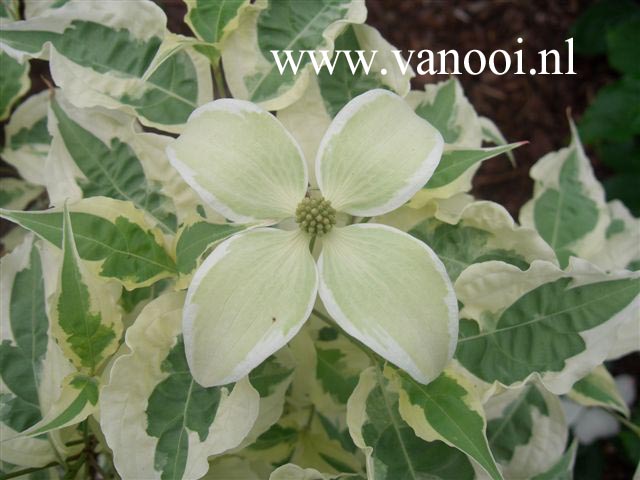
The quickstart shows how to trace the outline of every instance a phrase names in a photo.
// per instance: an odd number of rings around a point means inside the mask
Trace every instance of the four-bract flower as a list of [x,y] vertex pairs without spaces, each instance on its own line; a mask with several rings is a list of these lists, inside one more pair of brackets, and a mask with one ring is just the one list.
[[[198,108],[191,116],[182,134],[166,149],[173,165],[208,204],[232,221],[276,225],[293,217],[300,228],[286,230],[268,225],[246,230],[222,242],[197,270],[187,294],[183,317],[183,332],[188,362],[195,380],[203,386],[221,385],[240,379],[285,344],[297,333],[312,312],[317,291],[326,309],[342,329],[424,384],[437,376],[453,354],[458,334],[457,301],[444,267],[430,248],[407,234],[389,226],[360,223],[342,227],[334,226],[335,211],[362,217],[380,216],[401,206],[425,184],[435,169],[442,154],[443,140],[438,131],[414,113],[399,96],[382,90],[373,90],[352,100],[338,113],[323,138],[316,157],[315,172],[321,197],[308,198],[308,171],[301,150],[292,137],[272,114],[249,102],[230,99],[218,100]],[[321,253],[316,264],[308,246],[315,232],[323,232]]]

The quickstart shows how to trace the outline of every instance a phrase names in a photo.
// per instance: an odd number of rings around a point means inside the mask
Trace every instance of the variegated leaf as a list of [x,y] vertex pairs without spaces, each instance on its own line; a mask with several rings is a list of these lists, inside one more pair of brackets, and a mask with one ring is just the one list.
[[532,167],[530,174],[534,181],[534,194],[532,200],[524,205],[520,213],[520,223],[525,226],[536,229],[542,237],[554,250],[562,267],[566,267],[570,256],[588,257],[601,250],[604,245],[606,232],[610,222],[610,218],[605,201],[604,190],[595,177],[589,160],[586,156],[574,125],[570,122],[572,134],[571,144],[566,148],[547,154]]
[[570,446],[560,459],[550,468],[545,472],[539,474],[532,478],[532,480],[574,480],[574,466],[578,449],[578,442],[575,438]]
[[99,385],[96,378],[76,373],[72,373],[63,382],[60,395],[46,414],[39,422],[21,434],[28,436],[36,436],[79,423],[98,410]]
[[219,62],[221,44],[234,29],[238,27],[240,15],[250,2],[246,0],[224,0],[220,1],[200,0],[184,0],[187,7],[187,12],[184,19],[199,40],[205,41],[207,45],[196,46],[196,50],[206,55],[215,66]]
[[101,426],[110,447],[113,451],[116,469],[123,478],[167,479],[200,478],[208,471],[207,457],[221,453],[237,446],[251,430],[258,414],[259,394],[251,385],[247,377],[234,384],[205,388],[196,383],[189,371],[184,351],[181,323],[184,292],[164,294],[146,306],[134,324],[127,332],[126,343],[131,353],[117,359],[111,371],[109,384],[101,391]]
[[201,218],[196,218],[192,217],[180,227],[176,237],[175,248],[176,265],[179,273],[183,276],[193,273],[200,264],[207,251],[215,245],[228,237],[245,229],[246,225],[228,223],[220,224],[212,223],[205,221]]
[[615,410],[628,417],[629,415],[629,408],[622,397],[614,380],[604,365],[599,365],[594,370],[574,384],[572,390],[568,393],[568,397],[574,401],[584,406],[595,406],[607,408]]
[[[100,197],[81,200],[70,207],[70,215],[78,252],[80,259],[91,261],[86,265],[103,277],[116,279],[128,289],[148,286],[163,278],[169,277],[177,273],[174,261],[165,250],[163,237],[157,229],[149,228],[143,213],[135,209],[132,203]],[[58,247],[63,248],[63,212],[57,208],[42,212],[29,212],[0,210],[0,216],[18,224]]]
[[15,250],[0,261],[0,320],[2,339],[0,346],[0,435],[3,441],[0,450],[0,461],[27,467],[39,467],[56,460],[55,447],[60,451],[66,451],[59,441],[57,434],[52,435],[53,444],[43,437],[30,438],[18,435],[40,422],[60,393],[60,384],[65,376],[71,372],[71,367],[50,335],[49,320],[47,313],[46,298],[51,292],[55,274],[53,266],[46,256],[41,256],[41,249],[35,243],[30,233]]
[[426,189],[432,190],[444,187],[454,182],[466,173],[470,169],[476,170],[478,164],[484,161],[508,152],[525,144],[525,142],[521,142],[488,148],[477,148],[473,149],[463,148],[447,148],[443,153],[441,160],[432,176],[424,187]]
[[538,383],[531,383],[518,389],[512,389],[491,398],[485,406],[487,417],[487,437],[493,454],[502,467],[505,478],[531,478],[550,469],[561,459],[568,437],[568,427],[565,421],[562,406],[558,397],[550,393]]
[[409,233],[431,247],[443,262],[451,279],[455,281],[463,270],[473,264],[493,260],[503,261],[526,271],[531,262],[537,259],[555,261],[555,254],[541,238],[532,229],[519,227],[513,220],[509,213],[500,204],[484,201],[479,201],[467,205],[462,209],[455,226],[431,217],[414,226]]
[[[330,56],[334,49],[334,41],[347,24],[362,24],[366,17],[366,9],[362,0],[323,0],[316,2],[270,2],[260,0],[246,8],[240,16],[238,28],[231,33],[224,43],[222,57],[227,81],[233,97],[252,101],[270,110],[279,110],[291,104],[302,95],[312,73],[310,59],[303,50],[315,52],[320,49],[328,50]],[[281,63],[285,57],[285,50],[291,51],[297,63],[297,54],[302,54],[297,75],[288,68],[281,73],[272,54],[275,49],[279,51]]]
[[48,177],[45,167],[45,162],[50,148],[51,138],[47,129],[47,115],[50,92],[44,91],[30,97],[15,109],[9,122],[5,127],[5,142],[2,152],[2,158],[8,163],[16,168],[21,177],[32,184],[45,185]]
[[[101,109],[76,109],[59,94],[51,102],[51,119],[49,125],[53,139],[47,167],[51,173],[47,185],[52,204],[56,205],[65,200],[76,200],[83,197],[102,196],[130,202],[138,209],[145,212],[151,220],[167,232],[176,232],[176,209],[171,199],[162,192],[162,186],[158,179],[152,180],[145,168],[149,156],[135,135],[133,125],[134,119],[126,115]],[[171,167],[167,163],[164,167],[171,171]],[[153,161],[162,161],[156,157]]]
[[420,384],[403,372],[388,367],[389,377],[395,381],[399,400],[399,410],[403,420],[409,424],[420,438],[429,442],[441,441],[460,450],[472,458],[494,479],[503,479],[490,450],[486,433],[487,425],[483,408],[480,399],[474,391],[474,386],[459,373],[452,369],[446,370],[438,377],[427,385]]
[[5,120],[9,115],[12,108],[17,101],[21,97],[29,90],[31,83],[29,76],[29,64],[25,60],[21,63],[4,52],[0,50],[0,120]]
[[189,115],[197,106],[211,99],[212,88],[208,62],[205,57],[188,48],[182,48],[180,38],[166,32],[166,18],[161,9],[152,2],[145,1],[135,2],[125,9],[112,2],[87,2],[80,0],[71,0],[61,7],[49,10],[44,14],[5,26],[0,34],[0,48],[18,60],[26,58],[49,58],[53,79],[79,107],[101,106],[129,111],[138,115],[145,124],[172,131],[178,131]]
[[285,395],[291,383],[295,366],[295,359],[287,347],[277,352],[251,371],[249,378],[250,383],[258,392],[260,396],[258,416],[252,428],[240,448],[252,443],[276,423],[283,414],[285,403]]
[[19,179],[7,177],[0,179],[0,208],[20,210],[24,209],[43,192],[42,188]]
[[[76,240],[69,213],[65,205],[63,213],[63,225],[62,244],[63,256],[58,289],[52,301],[52,333],[66,355],[80,372],[93,376],[97,374],[105,363],[118,347],[123,330],[120,310],[117,304],[120,293],[120,287],[99,282],[86,268],[79,257]],[[79,391],[79,380],[74,379],[68,384]],[[93,404],[98,403],[96,398]]]
[[566,394],[573,384],[605,359],[614,345],[618,328],[627,322],[638,322],[637,312],[640,300],[640,276],[627,272],[608,274],[583,261],[574,258],[565,272],[549,262],[534,261],[526,272],[502,262],[487,262],[469,267],[461,274],[456,283],[457,298],[466,306],[461,312],[460,333],[456,357],[466,369],[485,382],[490,383],[496,381],[504,385],[518,385],[535,375],[541,378],[546,387],[556,394]]
[[369,479],[384,480],[409,479],[416,480],[425,478],[466,480],[475,478],[474,470],[466,455],[440,441],[427,442],[415,434],[413,429],[399,414],[399,395],[391,388],[390,381],[383,374],[378,365],[362,371],[358,385],[348,402],[347,421],[351,435],[357,446],[364,450],[367,460],[367,473]]
[[[600,250],[586,257],[590,261],[604,270],[611,270],[626,269],[634,271],[640,270],[640,219],[634,217],[625,205],[618,200],[613,200],[607,204],[610,218],[610,222],[606,229],[604,246]],[[636,341],[636,345],[640,343],[640,341]]]

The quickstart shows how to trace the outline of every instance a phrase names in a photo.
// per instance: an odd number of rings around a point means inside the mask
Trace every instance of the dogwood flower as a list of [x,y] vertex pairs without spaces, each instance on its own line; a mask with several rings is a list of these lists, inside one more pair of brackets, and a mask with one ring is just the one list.
[[[195,381],[206,387],[237,381],[286,344],[300,329],[312,311],[318,293],[328,313],[343,330],[424,384],[436,377],[454,353],[457,338],[458,316],[456,297],[443,265],[428,246],[398,229],[370,222],[339,226],[335,215],[340,212],[356,217],[373,217],[387,213],[403,205],[428,181],[440,160],[444,142],[439,132],[420,117],[398,96],[383,90],[373,90],[353,99],[337,114],[323,138],[316,157],[315,170],[320,195],[309,195],[307,164],[295,140],[272,114],[249,102],[231,99],[216,100],[197,109],[190,117],[183,133],[166,149],[173,166],[209,205],[233,222],[261,223],[220,243],[198,269],[187,292],[183,316],[183,331],[187,360]],[[308,245],[321,236],[321,252],[316,263]]]

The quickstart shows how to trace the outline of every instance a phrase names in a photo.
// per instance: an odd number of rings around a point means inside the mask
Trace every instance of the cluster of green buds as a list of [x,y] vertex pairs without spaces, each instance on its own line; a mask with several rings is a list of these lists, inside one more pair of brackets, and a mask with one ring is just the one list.
[[296,209],[296,221],[299,225],[300,229],[312,235],[316,235],[321,236],[327,233],[332,229],[336,222],[336,210],[331,206],[331,202],[322,198],[313,198],[305,197]]

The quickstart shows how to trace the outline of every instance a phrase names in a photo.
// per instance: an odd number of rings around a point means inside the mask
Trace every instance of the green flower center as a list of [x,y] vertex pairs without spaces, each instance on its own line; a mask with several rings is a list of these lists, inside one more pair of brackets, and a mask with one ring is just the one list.
[[327,233],[332,229],[336,222],[336,210],[331,206],[331,202],[322,198],[313,198],[305,197],[296,209],[296,221],[299,225],[300,229],[312,235],[316,235],[321,236]]

